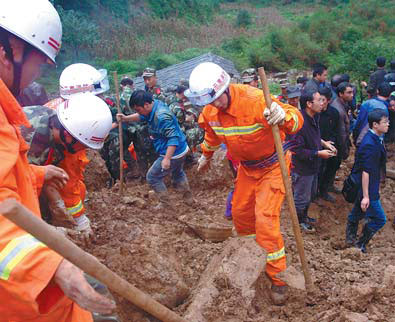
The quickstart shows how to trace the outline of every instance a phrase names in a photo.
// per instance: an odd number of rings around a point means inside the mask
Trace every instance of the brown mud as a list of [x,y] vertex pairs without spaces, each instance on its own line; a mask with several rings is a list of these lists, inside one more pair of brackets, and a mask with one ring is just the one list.
[[[220,264],[229,267],[229,261],[248,261],[248,255],[231,254],[227,257],[221,253],[234,238],[221,242],[203,241],[191,227],[194,223],[225,226],[230,224],[223,217],[227,195],[233,184],[231,175],[226,162],[218,158],[209,173],[199,176],[193,168],[186,170],[196,202],[192,207],[184,204],[175,190],[169,189],[173,208],[158,212],[152,208],[159,203],[148,186],[137,181],[127,183],[123,197],[119,197],[118,186],[107,189],[105,183],[108,175],[103,162],[98,154],[90,154],[92,160],[86,172],[86,180],[89,197],[88,209],[97,240],[86,250],[99,258],[106,265],[131,283],[181,315],[185,316],[193,301],[194,307],[205,275],[209,276],[216,267],[208,264],[217,256],[225,256]],[[352,205],[345,202],[341,195],[335,195],[336,203],[323,202],[313,203],[309,211],[310,216],[317,218],[316,234],[303,234],[305,249],[316,290],[313,299],[307,297],[305,291],[290,288],[288,304],[281,307],[273,306],[269,299],[267,290],[269,283],[262,273],[248,291],[217,270],[212,280],[216,291],[211,294],[210,303],[203,308],[199,319],[189,317],[187,321],[233,321],[329,321],[395,321],[395,232],[392,226],[395,213],[393,202],[395,195],[395,180],[388,179],[381,191],[381,200],[387,216],[387,223],[368,245],[368,254],[362,254],[355,249],[345,248],[344,240],[346,219]],[[286,246],[287,264],[301,271],[300,263],[293,235],[291,221],[285,204],[282,213],[282,231]],[[115,296],[118,304],[118,313],[122,321],[158,321],[141,311],[125,300]],[[352,159],[343,164],[335,184],[340,188],[343,180],[352,167]],[[395,146],[390,146],[388,168],[395,169]]]

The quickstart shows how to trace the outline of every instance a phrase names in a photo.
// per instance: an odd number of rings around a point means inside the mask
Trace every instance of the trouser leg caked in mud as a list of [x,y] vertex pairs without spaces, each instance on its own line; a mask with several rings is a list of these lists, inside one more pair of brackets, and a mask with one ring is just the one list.
[[[233,199],[233,209],[232,207],[233,220],[236,230],[240,236],[256,236],[257,243],[267,252],[266,267],[266,272],[274,285],[284,285],[286,284],[275,276],[286,268],[286,262],[284,244],[280,229],[280,214],[281,206],[285,196],[285,192],[279,162],[267,168],[250,170],[243,166],[239,168]],[[289,168],[290,162],[290,156],[287,154],[287,163]]]

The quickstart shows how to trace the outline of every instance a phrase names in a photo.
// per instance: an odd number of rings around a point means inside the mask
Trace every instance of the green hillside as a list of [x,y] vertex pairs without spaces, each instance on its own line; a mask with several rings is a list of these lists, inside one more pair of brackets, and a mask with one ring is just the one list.
[[339,72],[348,72],[355,78],[361,79],[366,78],[370,70],[374,68],[375,56],[383,55],[390,59],[395,57],[395,0],[385,1],[368,0],[364,1],[346,0],[319,1],[265,0],[242,1],[186,0],[82,0],[53,1],[60,14],[64,28],[63,46],[58,60],[59,65],[57,70],[45,71],[43,80],[46,85],[52,85],[62,69],[70,63],[84,62],[133,76],[139,74],[146,65],[161,68],[194,57],[209,50],[217,54],[233,60],[238,68],[265,66],[268,70],[279,71],[293,68],[304,69],[319,61],[330,65],[330,73]]

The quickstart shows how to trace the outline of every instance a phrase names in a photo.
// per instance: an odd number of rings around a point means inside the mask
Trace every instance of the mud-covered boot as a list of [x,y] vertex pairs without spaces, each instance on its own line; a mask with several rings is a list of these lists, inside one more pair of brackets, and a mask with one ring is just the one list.
[[299,223],[302,230],[303,231],[307,233],[314,233],[315,231],[314,227],[310,224],[307,218],[307,214],[306,209],[297,209],[297,214]]
[[114,185],[116,182],[116,181],[113,177],[109,177],[106,182],[106,185],[108,189],[111,189]]
[[183,193],[183,197],[184,201],[187,205],[192,206],[195,204],[195,199],[194,201],[193,195],[190,189],[190,187],[188,181],[184,181],[182,182],[177,184],[175,189]]
[[288,286],[286,285],[278,285],[272,284],[271,289],[270,295],[272,300],[273,304],[279,306],[285,305],[286,301],[288,297]]
[[357,238],[358,223],[356,223],[348,221],[347,223],[346,230],[346,245],[349,246],[354,246]]
[[307,206],[304,210],[304,214],[305,222],[311,225],[313,225],[317,223],[317,220],[314,218],[308,216],[308,212],[309,206]]
[[356,244],[357,247],[360,248],[363,253],[366,253],[366,246],[374,235],[376,233],[372,230],[365,224],[364,228],[363,226],[362,234],[357,243]]
[[170,209],[168,210],[173,210],[173,208],[170,202],[169,197],[167,191],[163,192],[157,192],[157,195],[159,199],[159,203],[154,208],[155,211]]

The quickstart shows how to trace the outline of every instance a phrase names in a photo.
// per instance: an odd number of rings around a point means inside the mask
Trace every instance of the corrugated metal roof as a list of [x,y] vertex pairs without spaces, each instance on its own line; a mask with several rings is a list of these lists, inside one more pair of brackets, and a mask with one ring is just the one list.
[[[158,83],[164,91],[167,87],[179,85],[180,80],[184,79],[188,80],[191,73],[194,68],[199,64],[203,62],[212,62],[217,64],[221,66],[227,72],[232,74],[236,77],[240,76],[234,65],[232,61],[216,55],[209,52],[209,53],[199,56],[183,62],[165,68],[160,70],[157,70],[156,74],[158,79]],[[137,77],[133,79],[134,83],[134,87],[137,89],[144,89],[144,81],[142,77]]]

